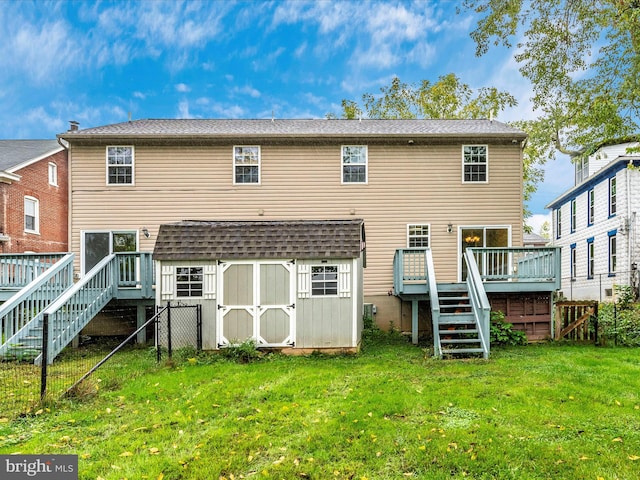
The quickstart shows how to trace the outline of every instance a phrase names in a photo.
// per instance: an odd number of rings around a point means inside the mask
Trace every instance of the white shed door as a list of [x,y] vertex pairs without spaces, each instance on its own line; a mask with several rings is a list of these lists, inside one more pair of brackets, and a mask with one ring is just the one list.
[[295,269],[293,263],[278,261],[264,262],[222,262],[219,278],[218,330],[218,342],[220,346],[237,344],[253,338],[258,346],[289,346],[295,343]]

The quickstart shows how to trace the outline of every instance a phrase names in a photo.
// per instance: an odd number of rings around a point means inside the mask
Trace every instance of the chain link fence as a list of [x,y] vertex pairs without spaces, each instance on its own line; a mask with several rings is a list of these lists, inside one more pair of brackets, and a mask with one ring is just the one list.
[[625,285],[631,287],[635,298],[638,298],[638,270],[629,270],[627,271],[619,271],[614,274],[605,273],[595,274],[591,276],[563,276],[561,280],[561,289],[558,296],[562,300],[574,301],[593,300],[600,302],[613,302],[616,300],[615,291],[615,286]]
[[68,394],[80,397],[94,394],[101,389],[115,388],[124,379],[130,378],[132,372],[143,372],[156,367],[164,352],[171,356],[173,349],[187,346],[186,340],[194,340],[188,345],[201,350],[202,340],[201,310],[199,305],[169,305],[157,311],[153,305],[145,308],[145,322],[139,322],[137,307],[110,305],[94,318],[74,341],[69,345],[48,365],[43,361],[41,366],[33,355],[0,359],[0,421],[36,412],[48,402]]

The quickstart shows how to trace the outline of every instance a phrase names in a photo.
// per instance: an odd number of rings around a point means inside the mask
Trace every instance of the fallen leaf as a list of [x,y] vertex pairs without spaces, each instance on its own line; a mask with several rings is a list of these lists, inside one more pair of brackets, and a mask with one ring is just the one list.
[[153,455],[156,455],[160,453],[159,449],[155,447],[151,447],[150,449],[149,447],[149,453]]
[[623,442],[623,439],[620,437],[616,437],[618,438],[615,438],[611,441],[614,442]]
[[133,456],[133,453],[128,451],[126,451],[122,453],[118,456],[123,457],[129,457]]
[[640,456],[636,455],[631,455],[627,458],[629,458],[629,460],[634,461],[640,460]]

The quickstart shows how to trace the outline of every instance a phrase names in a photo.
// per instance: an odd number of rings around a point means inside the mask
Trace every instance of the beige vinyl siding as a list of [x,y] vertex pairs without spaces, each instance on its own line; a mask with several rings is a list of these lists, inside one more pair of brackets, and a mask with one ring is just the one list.
[[[411,223],[427,223],[431,225],[431,242],[439,281],[455,281],[457,277],[458,225],[512,225],[512,246],[522,245],[522,159],[519,145],[488,145],[489,181],[485,184],[462,184],[461,143],[446,145],[368,145],[368,184],[341,184],[341,142],[314,146],[261,146],[261,185],[233,185],[233,145],[242,143],[237,141],[224,146],[205,146],[183,147],[138,145],[131,141],[126,141],[135,146],[135,186],[107,187],[105,175],[105,146],[71,148],[72,176],[72,217],[71,244],[74,252],[80,253],[80,231],[90,229],[140,229],[145,225],[151,233],[149,240],[140,235],[140,251],[152,251],[159,224],[189,219],[222,220],[316,219],[364,218],[367,243],[367,267],[364,274],[364,295],[384,295],[393,288],[392,263],[395,249],[406,247],[406,224]],[[453,223],[453,233],[447,233],[447,223]]]

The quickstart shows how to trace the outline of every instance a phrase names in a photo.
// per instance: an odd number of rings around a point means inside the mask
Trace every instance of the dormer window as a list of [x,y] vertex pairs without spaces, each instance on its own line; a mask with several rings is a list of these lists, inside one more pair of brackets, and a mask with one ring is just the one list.
[[580,159],[575,162],[575,185],[581,183],[588,178],[589,174],[589,157],[584,158]]

